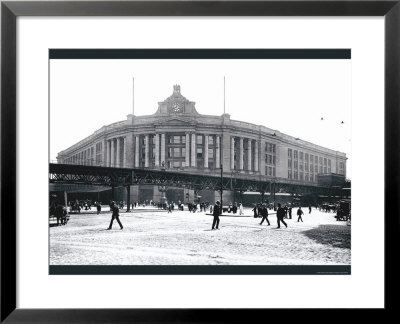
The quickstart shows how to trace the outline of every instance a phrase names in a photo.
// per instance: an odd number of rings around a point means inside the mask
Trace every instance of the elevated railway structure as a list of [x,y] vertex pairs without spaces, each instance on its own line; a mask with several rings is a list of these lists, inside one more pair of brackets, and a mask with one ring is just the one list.
[[341,189],[339,185],[332,186],[326,182],[320,185],[312,183],[288,181],[287,179],[275,177],[266,181],[260,177],[261,176],[227,172],[225,173],[221,170],[220,176],[213,174],[206,174],[192,170],[178,172],[173,170],[137,168],[124,168],[50,163],[49,166],[49,183],[56,185],[66,185],[87,188],[91,186],[95,187],[110,188],[114,193],[114,188],[119,187],[125,187],[127,191],[127,203],[129,209],[130,190],[131,186],[138,185],[147,185],[162,186],[191,189],[197,192],[204,190],[213,190],[220,193],[224,191],[234,191],[242,193],[247,192],[258,192],[262,195],[267,192],[272,193],[288,193],[294,195],[304,195],[311,194],[328,196]]

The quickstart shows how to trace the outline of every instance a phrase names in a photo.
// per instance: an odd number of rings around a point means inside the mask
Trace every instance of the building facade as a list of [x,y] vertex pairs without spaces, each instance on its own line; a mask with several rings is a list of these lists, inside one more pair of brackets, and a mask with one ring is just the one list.
[[58,154],[57,159],[58,163],[91,165],[109,167],[161,169],[215,175],[220,174],[222,166],[225,175],[253,178],[268,181],[276,179],[297,184],[318,185],[318,175],[327,174],[336,174],[346,177],[346,154],[304,141],[263,126],[232,120],[229,114],[218,116],[198,114],[194,102],[190,101],[182,95],[179,85],[174,85],[172,95],[158,104],[158,109],[153,115],[141,116],[128,115],[126,120],[105,126],[86,138]]

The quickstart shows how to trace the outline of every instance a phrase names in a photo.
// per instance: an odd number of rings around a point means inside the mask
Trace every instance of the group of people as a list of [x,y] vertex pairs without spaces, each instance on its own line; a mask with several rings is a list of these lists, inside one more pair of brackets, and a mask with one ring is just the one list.
[[[287,229],[287,225],[284,218],[292,219],[292,206],[286,206],[282,207],[280,203],[278,203],[277,213],[276,211],[277,219],[277,228],[280,228],[281,222]],[[121,230],[124,228],[119,218],[119,207],[123,208],[125,202],[110,201],[109,206],[112,213],[111,220],[107,229],[111,231],[114,220],[118,222]],[[254,217],[262,217],[261,221],[258,225],[262,225],[266,221],[268,226],[270,226],[270,222],[268,218],[269,212],[267,203],[256,205],[253,209],[254,213]],[[210,207],[210,212],[213,215],[212,230],[219,229],[219,225],[220,221],[219,217],[223,211],[220,201],[216,201],[215,205]],[[61,220],[61,225],[66,225],[66,217],[67,211],[61,204],[55,208],[55,215],[57,219],[57,224],[58,226]],[[190,212],[205,211],[209,204],[207,203],[188,203],[188,208]],[[237,203],[232,204],[228,206],[228,213],[236,214],[238,209],[240,215],[243,215],[243,207],[241,202],[238,207]],[[302,215],[305,215],[300,206],[297,211],[298,222],[303,222]],[[173,203],[166,204],[168,213],[170,213],[174,210],[175,204]],[[97,209],[97,214],[100,214],[101,210],[101,202],[94,202]],[[178,209],[183,211],[183,204],[179,200]],[[139,202],[133,202],[132,207],[139,205]],[[153,204],[153,201],[149,202],[146,201],[144,205]],[[311,206],[309,206],[309,213],[311,213]]]
[[207,202],[195,202],[191,203],[188,203],[188,208],[189,212],[194,212],[192,213],[201,212],[206,212],[206,210],[209,205],[209,203]]
[[[263,203],[253,209],[254,213],[254,217],[262,216],[261,222],[258,225],[262,225],[265,220],[268,226],[270,226],[270,222],[268,218],[269,212],[268,214],[268,209],[267,204]],[[216,201],[212,211],[213,217],[212,230],[219,229],[219,225],[220,221],[219,217],[222,213],[222,209],[220,201]],[[277,228],[281,228],[281,222],[287,229],[287,224],[284,220],[284,218],[287,218],[287,211],[279,202],[276,214],[277,216]],[[300,206],[297,211],[298,222],[303,222],[302,215],[304,215],[303,211]],[[290,208],[290,220],[291,218],[291,206]],[[311,206],[308,212],[311,213]]]
[[[268,205],[265,203],[261,204],[257,204],[252,210],[254,213],[254,218],[261,217],[263,218],[260,225],[262,224],[265,217],[266,216],[268,216],[268,209],[272,209],[271,205]],[[282,207],[281,204],[277,204],[283,209],[284,215],[283,219],[284,218],[292,219],[292,207],[290,206],[286,206]],[[303,221],[301,216],[305,214],[304,213],[301,208],[300,206],[297,212],[298,220],[299,221]],[[312,209],[310,204],[309,209],[309,214],[311,214]]]
[[[262,219],[259,225],[262,225],[265,219],[266,223],[267,221],[267,226],[270,226],[270,223],[268,217],[268,209],[266,204],[264,203],[257,209],[258,215],[262,216]],[[280,205],[282,204],[278,203],[278,208],[276,213],[277,217],[277,228],[280,228],[281,222],[287,229],[287,225],[285,221],[284,222],[285,214],[285,209]],[[255,218],[256,216],[256,211],[255,213]]]

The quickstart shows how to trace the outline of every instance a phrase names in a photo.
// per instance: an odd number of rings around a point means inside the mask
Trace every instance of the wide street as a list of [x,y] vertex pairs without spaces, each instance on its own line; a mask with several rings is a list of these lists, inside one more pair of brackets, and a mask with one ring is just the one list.
[[111,216],[110,210],[104,208],[101,214],[97,215],[94,207],[92,213],[72,214],[67,225],[50,227],[50,265],[57,265],[339,265],[349,265],[351,261],[350,236],[351,227],[345,222],[335,220],[334,213],[321,212],[313,208],[312,213],[308,214],[308,208],[304,208],[303,222],[297,222],[296,208],[293,209],[293,219],[285,219],[289,227],[282,226],[278,229],[275,215],[268,216],[272,226],[259,225],[261,218],[253,218],[251,208],[245,208],[245,216],[220,216],[220,230],[211,230],[213,217],[203,213],[190,213],[186,211],[175,211],[171,214],[146,207],[127,213],[122,209],[120,218],[124,228],[122,231],[114,220],[113,230],[107,230]]

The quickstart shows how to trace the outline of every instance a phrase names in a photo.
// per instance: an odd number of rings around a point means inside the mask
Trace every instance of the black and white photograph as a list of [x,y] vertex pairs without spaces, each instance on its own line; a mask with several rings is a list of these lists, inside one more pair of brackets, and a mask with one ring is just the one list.
[[277,274],[285,273],[298,274],[351,274],[351,180],[352,176],[351,101],[351,50],[286,49],[240,50],[153,49],[119,50],[49,49],[49,274],[68,274],[75,265],[94,275],[100,266],[103,274],[130,273],[161,272],[176,267],[185,273],[228,273],[232,268],[236,274],[245,268],[248,273]]

